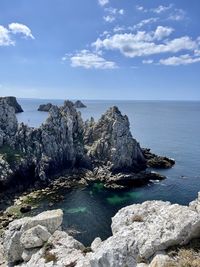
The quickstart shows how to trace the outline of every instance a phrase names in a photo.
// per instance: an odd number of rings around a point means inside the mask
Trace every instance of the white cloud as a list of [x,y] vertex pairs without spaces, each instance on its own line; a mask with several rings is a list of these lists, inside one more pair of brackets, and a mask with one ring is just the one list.
[[147,59],[149,60],[143,60],[142,63],[145,64],[152,64],[154,61],[151,59]]
[[109,0],[98,0],[99,4],[102,6],[104,6],[108,4],[109,2]]
[[150,12],[157,13],[155,14],[160,14],[165,12],[169,10],[173,7],[173,4],[169,4],[171,5],[165,6],[161,5],[155,8],[153,8],[147,9],[142,6],[137,5],[136,8],[137,10],[145,13]]
[[0,27],[0,46],[6,46],[15,45],[15,43],[11,38],[9,30],[4,27],[1,24]]
[[147,10],[142,6],[137,5],[136,8],[138,11],[146,12]]
[[200,57],[195,57],[188,54],[184,54],[186,55],[176,56],[170,57],[166,59],[162,59],[160,60],[160,64],[169,66],[173,66],[186,65],[195,63],[200,62]]
[[117,17],[120,16],[124,15],[125,12],[124,9],[120,9],[109,7],[110,8],[106,8],[103,10],[107,13],[106,14],[103,18],[106,22],[110,22],[110,23],[116,20]]
[[124,9],[121,9],[117,12],[121,15],[124,15],[125,12]]
[[[86,69],[113,69],[117,68],[117,64],[116,63],[112,61],[108,61],[99,55],[99,54],[91,52],[88,50],[83,50],[70,57],[72,67],[82,67]],[[70,55],[65,55],[67,56],[63,57],[63,60],[66,60],[69,56]]]
[[20,33],[24,35],[26,37],[30,37],[28,38],[34,39],[34,37],[31,32],[30,28],[23,24],[17,23],[11,23],[10,25],[9,23],[9,27],[8,25],[10,31],[12,32],[10,33],[16,34]]
[[120,32],[125,30],[125,27],[121,26],[116,26],[115,28],[114,26],[113,32]]
[[200,49],[196,49],[194,52],[195,56],[200,56]]
[[186,13],[184,10],[180,9],[174,9],[174,10],[170,15],[168,18],[169,20],[180,21],[185,19]]
[[174,30],[173,28],[169,27],[158,26],[154,34],[154,38],[158,40],[162,40],[164,37],[168,37]]
[[133,29],[139,29],[146,25],[153,23],[158,21],[159,18],[155,17],[157,18],[152,18],[154,17],[151,18],[142,20],[142,21],[135,25],[134,25]]
[[157,27],[157,29],[153,32],[138,31],[136,34],[131,33],[127,33],[115,34],[104,39],[98,38],[92,45],[97,51],[101,49],[112,50],[119,50],[124,56],[134,58],[134,57],[145,56],[156,54],[165,53],[169,52],[170,53],[174,53],[178,52],[182,50],[193,51],[198,48],[198,42],[191,39],[190,37],[186,36],[170,40],[160,42],[162,38],[168,36],[172,30],[171,28],[167,29],[164,27],[161,28]]
[[108,16],[104,16],[103,18],[106,22],[113,23],[111,22],[115,21],[115,17],[110,15],[106,15]]
[[161,14],[161,13],[165,12],[173,7],[173,6],[171,3],[169,6],[165,6],[161,5],[156,8],[151,9],[151,11],[157,14]]

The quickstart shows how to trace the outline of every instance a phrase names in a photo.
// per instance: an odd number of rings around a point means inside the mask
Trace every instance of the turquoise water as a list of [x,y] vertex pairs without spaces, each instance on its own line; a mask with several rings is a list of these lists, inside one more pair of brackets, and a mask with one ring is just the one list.
[[[156,101],[82,101],[87,105],[87,109],[81,109],[82,117],[86,119],[92,116],[96,119],[110,106],[117,105],[123,114],[128,115],[133,136],[140,142],[141,146],[151,148],[153,152],[171,157],[176,160],[176,164],[172,169],[159,171],[168,177],[167,179],[161,182],[149,184],[143,187],[135,188],[122,192],[118,191],[106,190],[99,184],[95,184],[83,189],[76,189],[61,193],[65,196],[63,201],[52,206],[51,209],[60,208],[64,209],[64,220],[65,228],[72,228],[81,232],[76,237],[87,245],[97,236],[107,238],[110,234],[110,229],[111,217],[121,208],[127,205],[155,199],[164,200],[168,200],[174,203],[187,204],[197,196],[197,193],[200,189],[200,102]],[[26,112],[17,115],[19,122],[25,122],[32,126],[38,127],[47,117],[47,113],[35,111],[40,104],[47,103],[47,100],[27,100],[19,99],[20,103]],[[55,104],[61,105],[64,102],[60,100],[50,101]],[[43,203],[40,207],[41,210],[47,208],[47,203]]]

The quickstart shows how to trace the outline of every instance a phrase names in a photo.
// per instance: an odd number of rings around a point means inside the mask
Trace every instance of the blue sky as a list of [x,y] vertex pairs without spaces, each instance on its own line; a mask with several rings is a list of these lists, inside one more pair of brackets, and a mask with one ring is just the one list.
[[194,0],[158,1],[136,0],[0,0],[0,95],[14,95],[18,97],[50,98],[63,99],[143,99],[148,100],[161,99],[200,100],[200,35],[199,28],[200,0]]

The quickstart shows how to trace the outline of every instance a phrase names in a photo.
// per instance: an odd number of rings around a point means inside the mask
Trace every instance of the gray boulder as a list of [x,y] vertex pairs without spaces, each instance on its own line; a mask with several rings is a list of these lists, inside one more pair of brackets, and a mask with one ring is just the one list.
[[24,248],[29,249],[40,247],[49,239],[51,235],[48,231],[46,227],[39,225],[36,226],[31,228],[23,233],[20,239],[20,243],[22,244]]
[[188,207],[161,201],[148,201],[141,204],[132,205],[122,209],[116,214],[112,220],[112,228],[113,236],[104,241],[91,257],[90,262],[91,266],[95,266],[107,267],[105,266],[116,267],[124,266],[131,267],[135,267],[138,261],[143,260],[148,261],[156,252],[164,250],[172,246],[188,244],[187,243],[192,239],[200,236],[200,215],[197,211],[193,211]]
[[[33,250],[36,246],[42,246],[45,240],[47,240],[50,236],[52,234],[57,230],[58,230],[62,223],[63,219],[63,214],[62,210],[54,210],[52,211],[47,211],[40,214],[36,216],[31,218],[27,217],[14,221],[9,224],[9,228],[5,231],[4,242],[4,248],[6,256],[8,262],[16,262],[22,260],[22,255],[24,250],[28,248],[33,248]],[[30,240],[27,239],[30,237]]]

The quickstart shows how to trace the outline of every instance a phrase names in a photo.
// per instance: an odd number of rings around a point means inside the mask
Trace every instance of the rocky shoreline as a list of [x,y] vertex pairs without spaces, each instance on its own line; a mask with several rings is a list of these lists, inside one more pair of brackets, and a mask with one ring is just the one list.
[[[193,266],[198,267],[200,262],[200,192],[198,198],[187,206],[183,206],[161,201],[147,201],[141,204],[135,204],[121,209],[112,219],[112,236],[103,241],[99,238],[94,239],[89,249],[87,248],[67,233],[62,230],[63,211],[59,210],[46,211],[34,217],[28,217],[13,221],[5,232],[3,242],[6,258],[11,266],[39,266],[52,266],[94,267],[119,267],[123,266],[130,267],[174,267]],[[197,244],[194,245],[193,241]]]
[[[132,136],[127,115],[123,116],[117,107],[111,107],[96,123],[93,118],[83,123],[80,112],[77,112],[72,102],[66,100],[63,107],[52,106],[47,120],[38,128],[33,128],[23,124],[18,124],[13,107],[9,106],[6,100],[2,99],[0,102],[0,188],[5,191],[7,188],[33,184],[37,182],[49,184],[48,183],[63,170],[72,169],[85,169],[92,172],[90,179],[96,179],[102,181],[110,186],[115,186],[119,185],[128,186],[140,183],[143,184],[149,180],[154,179],[163,179],[163,177],[149,172],[147,167],[160,168],[167,168],[172,167],[176,162],[165,157],[161,157],[151,153],[150,149],[142,149],[137,141]],[[89,180],[86,174],[86,180]]]
[[[157,169],[170,168],[175,164],[174,160],[151,153],[150,149],[142,149],[137,141],[132,136],[127,115],[123,116],[117,107],[111,107],[96,123],[93,118],[85,122],[82,120],[81,115],[75,108],[72,102],[66,100],[63,107],[51,106],[48,119],[38,128],[33,128],[23,124],[18,124],[15,113],[15,109],[10,105],[6,99],[0,99],[0,195],[1,199],[0,204],[0,237],[4,232],[11,225],[13,220],[21,217],[25,212],[30,211],[39,200],[52,194],[59,188],[71,188],[75,186],[85,186],[96,181],[102,182],[105,188],[121,190],[131,187],[144,185],[152,180],[162,180],[166,177],[148,169],[150,168]],[[60,200],[59,196],[55,201]]]

